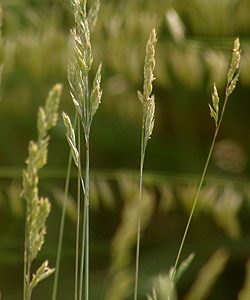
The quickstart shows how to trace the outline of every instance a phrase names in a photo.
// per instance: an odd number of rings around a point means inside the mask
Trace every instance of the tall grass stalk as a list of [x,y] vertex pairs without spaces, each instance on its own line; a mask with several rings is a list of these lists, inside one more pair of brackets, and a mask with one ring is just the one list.
[[209,104],[210,112],[211,117],[215,120],[215,129],[212,142],[210,148],[203,171],[200,180],[198,187],[192,207],[182,239],[180,245],[177,255],[174,266],[174,270],[172,274],[174,276],[176,272],[178,264],[184,245],[193,215],[197,204],[207,171],[216,140],[221,126],[224,114],[228,101],[229,97],[235,89],[239,77],[240,55],[241,57],[240,43],[238,37],[234,42],[232,57],[229,69],[227,75],[227,83],[226,85],[224,101],[222,105],[222,109],[219,108],[220,100],[215,83],[213,88],[212,97],[212,105]]
[[[83,296],[83,272],[85,275],[85,300],[89,300],[89,204],[90,200],[89,163],[90,150],[89,149],[90,130],[92,121],[101,101],[102,93],[100,86],[101,80],[101,64],[100,64],[93,82],[93,87],[91,93],[89,87],[89,73],[92,67],[93,61],[92,51],[90,39],[90,32],[94,29],[100,5],[99,0],[94,1],[90,9],[88,15],[86,9],[86,1],[75,0],[71,0],[74,12],[75,20],[75,28],[71,32],[74,42],[74,57],[69,65],[68,78],[71,90],[71,96],[83,129],[85,146],[85,183],[83,180],[81,165],[81,160],[79,150],[76,144],[74,131],[69,118],[65,113],[63,114],[64,122],[66,129],[66,135],[75,163],[77,167],[84,194],[83,214],[80,213],[80,204],[78,200],[78,217],[82,216],[82,221],[81,228],[77,228],[76,261],[76,277],[75,288],[79,287],[78,299],[81,300]],[[79,284],[78,281],[78,254],[80,254]],[[79,231],[82,231],[81,244],[81,249],[79,245]],[[79,132],[78,137],[81,137]],[[84,269],[85,264],[85,273]]]
[[[67,169],[65,185],[64,192],[64,197],[62,210],[60,224],[59,235],[57,251],[57,256],[56,260],[55,273],[54,281],[53,285],[52,300],[56,300],[57,296],[58,286],[58,281],[59,277],[60,269],[61,256],[63,239],[64,229],[66,210],[67,201],[69,188],[71,169],[72,167],[72,156],[70,151],[69,155]],[[74,127],[76,126],[77,114],[76,114],[74,118]]]
[[[81,202],[80,204],[81,196],[81,164],[78,169],[77,196],[77,218],[76,237],[76,247],[75,252],[76,250],[75,257],[75,300],[79,299],[78,298],[78,286],[79,266],[79,251],[80,231],[80,220]],[[80,118],[78,114],[77,119],[77,129],[78,143],[78,147],[77,145],[79,155],[81,158],[81,139],[80,122]]]
[[47,162],[48,145],[49,141],[48,131],[56,125],[58,117],[58,110],[61,94],[62,86],[58,84],[50,91],[44,107],[40,107],[39,110],[37,119],[38,137],[37,142],[30,141],[28,152],[28,157],[26,161],[27,166],[23,173],[23,187],[22,196],[26,201],[26,212],[25,235],[24,260],[24,279],[23,300],[30,300],[33,289],[37,286],[39,282],[51,275],[55,270],[48,267],[48,261],[43,262],[42,264],[33,275],[31,270],[32,264],[42,247],[45,239],[46,229],[45,223],[50,212],[50,208],[51,206],[48,198],[40,197],[38,193],[39,171]]
[[[143,171],[144,161],[146,150],[147,143],[152,133],[154,125],[154,116],[155,106],[154,95],[152,95],[153,86],[152,83],[155,78],[153,73],[155,66],[155,47],[157,39],[155,29],[153,29],[148,40],[146,48],[145,62],[144,67],[144,78],[143,93],[138,92],[138,97],[141,103],[143,111],[141,142],[140,168],[139,198],[138,201],[139,207],[142,199]],[[140,215],[138,215],[137,234],[136,257],[135,276],[134,299],[136,300],[138,296],[138,286],[139,268],[140,246],[141,222]]]

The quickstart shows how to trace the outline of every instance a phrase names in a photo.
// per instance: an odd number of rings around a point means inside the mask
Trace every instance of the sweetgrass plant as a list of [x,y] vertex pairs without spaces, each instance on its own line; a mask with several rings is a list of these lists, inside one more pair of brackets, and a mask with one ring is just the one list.
[[[155,49],[157,38],[155,29],[153,29],[151,33],[148,41],[146,47],[146,51],[144,67],[144,77],[143,92],[138,91],[138,97],[141,104],[143,113],[142,122],[141,145],[140,168],[139,198],[139,206],[141,201],[142,197],[143,171],[146,148],[148,141],[151,137],[154,126],[155,102],[154,95],[152,95],[153,88],[152,84],[155,78],[154,76],[155,62]],[[141,223],[140,216],[138,217],[137,232],[136,260],[135,273],[135,277],[134,300],[137,300],[138,290],[139,264],[140,248],[140,241]]]
[[[100,4],[99,1],[95,1],[88,14],[86,8],[86,1],[72,0],[72,4],[74,12],[75,22],[75,28],[71,32],[74,42],[74,56],[69,66],[68,73],[68,79],[71,89],[70,93],[76,110],[79,121],[82,125],[84,138],[85,150],[85,179],[83,180],[80,152],[80,127],[78,124],[78,144],[77,146],[74,129],[67,114],[63,113],[63,118],[66,129],[66,135],[71,151],[71,153],[78,170],[79,181],[81,184],[84,195],[83,212],[80,212],[81,207],[80,202],[80,194],[78,188],[78,212],[76,236],[76,253],[75,276],[75,299],[82,299],[83,295],[83,269],[85,264],[85,299],[89,299],[89,207],[90,195],[89,164],[90,146],[89,142],[90,136],[90,131],[93,118],[99,106],[102,95],[102,91],[100,86],[101,82],[101,73],[102,65],[100,64],[98,68],[93,83],[92,90],[90,93],[89,84],[89,73],[92,67],[93,59],[90,37],[90,31],[94,29]],[[79,246],[80,232],[82,233],[81,240],[81,250]],[[81,251],[80,266],[78,265],[79,257],[78,256]],[[82,217],[82,224],[80,229],[80,220]]]
[[40,169],[47,163],[47,156],[49,139],[48,132],[50,129],[56,125],[58,117],[58,111],[62,87],[59,83],[52,88],[49,94],[44,107],[40,107],[38,113],[37,120],[38,138],[36,142],[31,141],[28,148],[28,157],[26,161],[27,166],[23,173],[23,187],[22,196],[26,202],[26,213],[25,236],[24,259],[24,282],[23,299],[27,300],[31,299],[32,292],[39,282],[51,275],[55,271],[48,266],[48,261],[43,262],[42,264],[32,276],[31,271],[31,267],[42,247],[44,243],[46,231],[46,226],[45,224],[49,214],[51,206],[48,198],[40,197],[38,192],[39,174]]
[[214,119],[215,124],[215,128],[213,138],[208,155],[201,177],[195,197],[190,214],[188,220],[176,258],[172,275],[173,279],[174,278],[182,251],[187,235],[190,225],[200,194],[207,171],[208,167],[214,147],[222,122],[225,110],[230,96],[233,92],[236,86],[239,76],[239,71],[241,52],[239,39],[237,38],[234,43],[231,62],[229,68],[227,75],[227,79],[225,91],[225,96],[224,100],[221,104],[217,89],[215,83],[214,85],[212,95],[212,104],[209,104],[210,112],[211,117]]

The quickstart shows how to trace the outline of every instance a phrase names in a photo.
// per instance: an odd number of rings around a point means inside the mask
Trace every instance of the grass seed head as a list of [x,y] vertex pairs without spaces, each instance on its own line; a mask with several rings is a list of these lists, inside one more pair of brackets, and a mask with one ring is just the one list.
[[148,101],[152,92],[153,88],[152,83],[155,78],[154,76],[155,62],[155,48],[157,40],[156,32],[154,28],[150,35],[150,37],[147,43],[146,50],[145,62],[144,67],[144,84],[143,89],[144,101]]

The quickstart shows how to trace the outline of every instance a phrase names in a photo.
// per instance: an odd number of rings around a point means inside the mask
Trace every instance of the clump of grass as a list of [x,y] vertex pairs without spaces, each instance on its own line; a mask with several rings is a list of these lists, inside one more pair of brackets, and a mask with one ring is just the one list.
[[31,271],[31,266],[43,246],[46,232],[46,226],[45,224],[50,211],[51,206],[48,198],[40,197],[38,191],[39,175],[39,171],[47,162],[48,145],[49,141],[48,131],[56,125],[58,117],[58,111],[62,87],[59,83],[52,88],[49,94],[44,107],[40,107],[37,118],[38,138],[36,142],[31,141],[28,148],[28,157],[26,161],[27,166],[23,173],[23,187],[22,196],[26,202],[26,213],[25,236],[24,259],[24,284],[23,299],[27,300],[31,299],[32,292],[39,282],[51,275],[55,271],[48,266],[48,261],[43,262],[42,264],[32,276]]
[[[138,97],[142,106],[143,114],[142,122],[141,145],[140,168],[139,198],[138,200],[140,204],[142,197],[143,171],[146,148],[148,141],[151,137],[154,126],[155,100],[152,94],[153,86],[152,84],[155,78],[154,76],[155,62],[155,49],[157,38],[155,29],[153,29],[150,35],[149,39],[147,43],[144,68],[144,77],[143,92],[138,92]],[[134,300],[137,300],[138,290],[139,265],[140,247],[140,236],[141,226],[140,215],[138,215],[137,234],[136,260],[135,275]]]
[[[93,118],[99,106],[102,95],[102,91],[100,86],[101,82],[101,73],[102,65],[100,64],[98,68],[93,83],[92,90],[90,93],[89,82],[89,73],[92,67],[93,59],[90,37],[90,31],[94,29],[100,4],[99,1],[95,1],[88,14],[86,8],[86,1],[72,0],[72,4],[75,18],[75,28],[71,32],[74,42],[74,57],[69,66],[68,77],[71,90],[71,95],[78,117],[78,145],[76,142],[75,133],[69,117],[64,112],[63,117],[66,130],[66,135],[74,161],[78,169],[78,174],[84,196],[83,212],[80,212],[81,207],[80,202],[80,193],[78,188],[78,212],[76,236],[76,254],[75,277],[75,299],[82,299],[83,289],[83,269],[85,263],[85,299],[89,299],[89,213],[90,191],[90,182],[89,178],[90,168],[89,164],[90,148],[90,131]],[[82,125],[84,138],[85,150],[85,178],[83,178],[80,154],[80,124]],[[79,246],[80,232],[82,232],[81,243],[81,250]],[[80,251],[81,252],[80,267],[78,263]],[[80,222],[81,216],[83,221],[80,229]]]
[[239,76],[239,71],[241,52],[239,39],[237,38],[234,42],[232,57],[231,61],[227,75],[227,82],[225,92],[225,96],[224,100],[221,105],[220,100],[215,83],[214,85],[212,95],[212,104],[209,104],[210,112],[211,117],[214,119],[215,125],[215,129],[213,139],[210,148],[208,156],[203,170],[199,184],[192,207],[188,220],[179,249],[177,255],[174,266],[173,276],[175,276],[175,272],[177,268],[178,264],[191,222],[199,197],[203,184],[207,171],[211,157],[218,134],[221,127],[222,122],[225,110],[228,103],[229,97],[233,92],[236,86]]

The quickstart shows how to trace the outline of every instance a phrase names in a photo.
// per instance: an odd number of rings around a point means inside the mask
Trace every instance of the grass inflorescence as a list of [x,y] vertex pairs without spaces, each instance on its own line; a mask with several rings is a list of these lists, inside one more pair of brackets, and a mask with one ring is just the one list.
[[40,197],[38,193],[39,171],[47,162],[47,156],[49,139],[48,132],[50,129],[56,125],[58,117],[58,110],[62,86],[58,84],[50,91],[44,107],[40,107],[39,110],[37,120],[38,137],[37,142],[30,141],[28,151],[28,157],[26,161],[27,166],[23,173],[23,187],[22,196],[26,202],[26,213],[25,236],[24,259],[24,281],[23,300],[30,300],[32,292],[39,282],[51,275],[55,271],[48,266],[48,261],[45,261],[32,276],[31,271],[31,267],[33,262],[36,258],[42,247],[44,242],[46,231],[46,226],[45,224],[50,211],[51,206],[48,198]]
[[[93,82],[89,80],[93,65],[93,53],[91,41],[91,35],[96,25],[100,4],[99,0],[94,0],[88,10],[86,0],[71,0],[74,13],[75,26],[71,31],[71,37],[74,43],[74,53],[68,68],[68,80],[70,87],[70,93],[75,110],[74,124],[66,113],[62,114],[66,132],[66,137],[70,150],[64,194],[64,198],[59,237],[54,285],[53,289],[52,300],[56,300],[57,294],[65,216],[70,181],[71,165],[74,162],[78,172],[76,215],[76,224],[74,300],[90,299],[89,280],[90,269],[89,262],[90,236],[89,220],[90,194],[90,142],[92,122],[100,104],[102,96],[101,80],[102,76],[102,63],[97,67]],[[155,117],[155,98],[153,94],[153,82],[155,78],[155,49],[157,41],[155,28],[151,33],[147,43],[144,65],[144,81],[142,90],[137,93],[142,109],[141,146],[140,161],[139,186],[124,207],[120,226],[112,243],[111,287],[106,294],[106,299],[123,299],[131,293],[130,286],[134,282],[133,299],[138,300],[141,232],[152,214],[153,206],[149,191],[143,190],[144,166],[147,144],[153,132]],[[39,108],[37,124],[38,130],[38,137],[36,142],[30,142],[27,166],[23,173],[23,190],[22,195],[26,202],[25,247],[24,256],[24,289],[23,300],[30,300],[33,290],[39,282],[51,275],[55,270],[49,267],[47,259],[32,276],[32,265],[43,245],[46,232],[46,223],[51,207],[49,200],[39,196],[38,190],[39,176],[39,171],[46,164],[49,139],[48,132],[57,123],[57,113],[61,91],[61,85],[56,85],[51,91],[44,107]],[[154,281],[151,295],[147,295],[149,300],[173,300],[177,299],[176,285],[182,275],[188,268],[194,258],[194,254],[189,255],[184,261],[180,262],[183,249],[185,245],[191,222],[201,195],[204,182],[217,138],[222,125],[223,117],[230,97],[236,87],[239,76],[239,71],[241,52],[239,39],[235,39],[232,57],[227,74],[226,85],[223,102],[217,89],[218,85],[214,83],[212,93],[212,100],[209,106],[210,114],[214,121],[214,134],[209,151],[191,207],[191,211],[184,232],[173,266],[167,274],[158,276]],[[228,251],[220,250],[213,254],[211,258],[199,273],[197,278],[185,299],[202,299],[207,297],[217,278],[224,269],[228,259]],[[249,288],[249,264],[248,262],[245,286],[239,295],[239,299],[247,299]],[[133,282],[130,267],[132,260],[132,251],[136,242],[135,273]],[[229,231],[232,236],[238,236],[237,224]],[[236,215],[237,209],[232,210],[231,216]],[[1,30],[1,10],[0,12],[0,32]],[[221,227],[226,227],[222,220]],[[232,190],[228,189],[232,197]],[[184,42],[185,35],[181,38]]]
[[[80,202],[80,192],[78,188],[78,215],[76,235],[76,253],[75,276],[75,299],[82,299],[83,295],[83,281],[85,276],[85,299],[89,299],[89,213],[90,191],[90,181],[89,177],[90,171],[89,159],[90,153],[90,132],[92,121],[101,101],[102,91],[100,86],[101,82],[101,73],[102,65],[100,64],[97,70],[93,83],[91,92],[89,86],[89,73],[92,68],[93,60],[92,49],[90,37],[91,31],[94,29],[97,18],[99,7],[99,1],[94,2],[87,14],[86,1],[72,0],[72,4],[74,12],[75,22],[75,26],[71,31],[74,42],[74,56],[69,66],[68,73],[68,78],[71,90],[71,95],[78,117],[78,145],[76,141],[75,133],[70,120],[67,114],[63,114],[64,123],[66,128],[66,135],[71,151],[72,156],[78,169],[79,182],[81,182],[82,190],[84,197],[84,201],[82,206]],[[80,123],[83,131],[85,150],[85,167],[84,180],[83,178],[80,151]],[[80,227],[80,219],[82,219],[82,223]],[[83,207],[83,211],[80,212],[81,207]],[[85,265],[85,274],[83,271]],[[79,253],[80,255],[80,264],[79,261]],[[80,232],[82,235],[80,239]]]
[[[154,126],[155,110],[155,102],[154,95],[152,95],[153,88],[152,84],[155,78],[154,76],[155,62],[155,49],[157,38],[155,29],[153,29],[150,35],[149,39],[147,43],[144,67],[144,77],[143,92],[138,91],[138,97],[141,104],[143,112],[142,121],[141,145],[140,168],[139,198],[139,206],[142,199],[143,170],[145,156],[147,143],[151,136],[153,131]],[[140,216],[138,216],[137,233],[136,259],[135,274],[134,300],[136,300],[138,296],[138,287],[139,267],[140,245],[140,237],[141,225]]]

